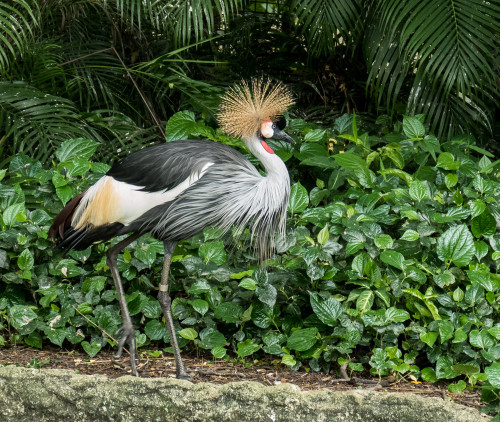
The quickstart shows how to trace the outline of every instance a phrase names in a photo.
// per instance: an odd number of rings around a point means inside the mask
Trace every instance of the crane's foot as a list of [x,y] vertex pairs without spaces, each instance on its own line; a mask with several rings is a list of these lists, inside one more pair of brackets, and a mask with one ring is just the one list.
[[135,333],[133,327],[129,327],[125,325],[117,331],[116,335],[120,335],[120,339],[118,345],[118,350],[113,359],[117,359],[121,357],[123,352],[123,347],[125,343],[128,345],[129,349],[131,365],[132,374],[138,377],[139,375],[137,370],[135,358],[136,350]]
[[190,376],[185,372],[184,372],[180,374],[176,374],[176,378],[188,381],[193,381],[193,378]]

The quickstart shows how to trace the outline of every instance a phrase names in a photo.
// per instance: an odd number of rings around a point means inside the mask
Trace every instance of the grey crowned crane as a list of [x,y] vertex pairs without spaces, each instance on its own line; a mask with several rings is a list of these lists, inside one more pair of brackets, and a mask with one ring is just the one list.
[[286,222],[286,212],[289,199],[290,183],[287,168],[265,141],[269,138],[295,143],[293,139],[283,131],[286,122],[282,114],[293,102],[291,92],[280,83],[274,84],[260,79],[233,87],[223,96],[217,117],[220,127],[228,134],[242,139],[251,153],[261,161],[266,173],[265,177],[240,153],[227,145],[206,140],[186,140],[167,143],[146,148],[130,155],[116,164],[96,183],[70,201],[57,216],[49,231],[49,237],[56,239],[56,243],[65,248],[81,250],[96,242],[105,241],[117,236],[132,233],[107,251],[107,264],[110,269],[118,296],[123,320],[116,358],[120,357],[125,344],[129,345],[132,373],[138,375],[135,359],[135,335],[117,265],[118,254],[129,244],[147,232],[164,242],[165,255],[158,297],[170,336],[176,364],[176,378],[190,379],[183,365],[174,329],[168,283],[168,278],[172,254],[178,241],[192,237],[208,226],[215,226],[224,233],[234,226],[241,230],[248,226],[252,234],[252,241],[262,260],[269,256],[274,246],[274,234],[283,235]]

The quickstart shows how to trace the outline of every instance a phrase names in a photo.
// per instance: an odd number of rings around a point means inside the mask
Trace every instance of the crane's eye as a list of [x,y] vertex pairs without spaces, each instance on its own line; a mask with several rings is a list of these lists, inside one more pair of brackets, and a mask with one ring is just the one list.
[[276,129],[276,125],[274,123],[272,126],[272,129]]

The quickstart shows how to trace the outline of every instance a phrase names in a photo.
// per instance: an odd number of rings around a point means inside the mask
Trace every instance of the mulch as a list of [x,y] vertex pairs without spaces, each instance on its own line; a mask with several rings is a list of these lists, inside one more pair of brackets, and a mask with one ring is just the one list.
[[[303,390],[316,390],[321,389],[335,391],[359,390],[385,392],[411,393],[426,397],[434,397],[477,409],[486,403],[481,403],[481,392],[479,386],[458,394],[449,393],[446,384],[435,384],[402,378],[398,380],[393,377],[381,378],[351,378],[350,380],[329,374],[300,371],[291,371],[273,361],[254,361],[251,365],[221,360],[215,361],[183,354],[183,361],[189,375],[193,377],[193,383],[206,382],[221,384],[238,381],[253,381],[269,386],[285,383],[295,384]],[[46,345],[42,351],[25,347],[8,347],[0,348],[0,365],[16,365],[26,367],[73,370],[80,374],[98,374],[113,378],[130,375],[130,361],[126,352],[121,359],[114,360],[112,350],[101,350],[96,357],[92,358],[79,349],[67,350]],[[144,378],[175,377],[175,363],[173,357],[169,355],[154,357],[151,353],[140,351],[137,363],[140,376]]]

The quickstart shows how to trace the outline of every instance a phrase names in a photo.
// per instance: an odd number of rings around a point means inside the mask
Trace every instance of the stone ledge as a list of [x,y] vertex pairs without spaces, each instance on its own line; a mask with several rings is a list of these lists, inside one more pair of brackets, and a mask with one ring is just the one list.
[[336,392],[324,390],[302,392],[297,386],[289,384],[267,387],[255,382],[238,382],[221,385],[206,383],[193,384],[189,382],[170,378],[156,379],[144,379],[128,376],[112,379],[99,375],[79,375],[67,370],[34,369],[11,366],[0,367],[0,421],[5,422],[33,421],[40,422],[86,421],[113,422],[223,421],[316,422],[330,421],[355,422],[431,422],[479,422],[491,420],[476,410],[435,398],[425,398],[410,394],[354,391]]

